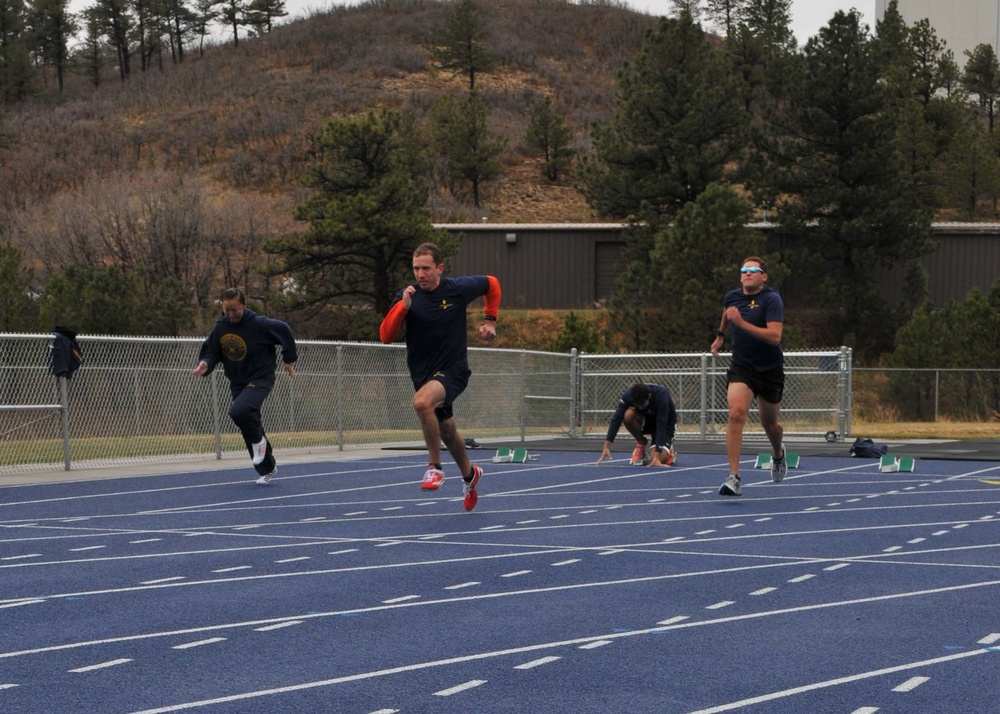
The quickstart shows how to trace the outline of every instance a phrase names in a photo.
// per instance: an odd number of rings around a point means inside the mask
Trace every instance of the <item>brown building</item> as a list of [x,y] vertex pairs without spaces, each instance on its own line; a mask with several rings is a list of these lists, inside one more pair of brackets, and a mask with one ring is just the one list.
[[[461,249],[449,262],[449,274],[460,275],[489,273],[498,276],[503,287],[505,307],[520,309],[582,309],[595,307],[607,301],[613,293],[615,281],[624,268],[622,224],[484,224],[443,224],[435,226],[463,236]],[[986,295],[1000,275],[1000,224],[966,223],[939,223],[932,226],[932,235],[938,247],[921,261],[928,272],[930,296],[936,305],[944,305],[949,300],[961,300],[975,286]],[[892,300],[898,299],[905,271],[901,268],[881,271],[878,284],[884,295]],[[787,301],[794,301],[797,290],[809,288],[795,285],[794,275],[780,290]],[[793,237],[774,235],[776,249]],[[762,224],[758,228],[765,230],[774,226]]]

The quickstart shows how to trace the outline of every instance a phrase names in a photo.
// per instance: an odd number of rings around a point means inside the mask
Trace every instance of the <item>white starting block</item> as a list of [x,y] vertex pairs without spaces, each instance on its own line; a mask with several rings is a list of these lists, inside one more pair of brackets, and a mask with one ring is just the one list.
[[526,448],[516,448],[512,449],[504,447],[498,449],[492,460],[493,463],[524,463],[531,460],[537,459],[539,455],[529,455]]
[[[755,468],[760,469],[765,469],[769,470],[771,467],[772,457],[771,453],[767,452],[758,454],[756,459]],[[799,468],[800,464],[800,457],[799,453],[785,450],[785,460],[788,468],[795,469]]]
[[887,453],[880,458],[879,470],[884,473],[905,472],[914,472],[916,459],[910,456],[895,456]]

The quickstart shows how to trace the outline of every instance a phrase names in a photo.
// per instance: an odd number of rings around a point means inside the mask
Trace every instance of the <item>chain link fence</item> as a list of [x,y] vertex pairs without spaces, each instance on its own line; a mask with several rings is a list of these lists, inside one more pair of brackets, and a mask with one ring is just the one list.
[[855,368],[854,373],[854,387],[857,391],[855,410],[860,419],[878,422],[939,422],[943,421],[960,423],[1000,421],[1000,369],[918,368]]
[[[580,359],[580,421],[582,434],[604,437],[610,417],[623,391],[638,381],[661,384],[669,390],[678,412],[678,437],[693,436],[704,439],[724,438],[728,414],[726,374],[731,362],[730,354],[691,353],[687,354],[583,355]],[[781,418],[787,435],[809,435],[833,433],[842,441],[850,432],[851,396],[851,350],[843,347],[840,351],[818,352],[786,352],[784,356],[786,383],[781,408]],[[757,410],[752,408],[745,430],[747,436],[764,436]]]
[[[0,472],[219,458],[246,453],[242,439],[228,417],[230,392],[221,367],[206,379],[191,375],[202,339],[79,336],[85,363],[70,381],[52,376],[49,355],[50,335],[0,334]],[[587,355],[472,348],[469,355],[473,376],[455,411],[464,435],[478,439],[525,439],[531,437],[602,437],[621,392],[638,379],[664,384],[671,392],[679,409],[680,436],[724,437],[726,417],[725,374],[729,359],[705,354]],[[264,407],[264,424],[274,445],[284,453],[317,453],[366,447],[421,446],[424,441],[411,405],[413,392],[402,345],[300,341],[295,380],[278,369],[275,387]],[[840,437],[850,433],[850,349],[838,352],[786,353],[787,383],[782,413],[788,433],[819,434],[835,430]],[[748,433],[758,424],[754,412]]]

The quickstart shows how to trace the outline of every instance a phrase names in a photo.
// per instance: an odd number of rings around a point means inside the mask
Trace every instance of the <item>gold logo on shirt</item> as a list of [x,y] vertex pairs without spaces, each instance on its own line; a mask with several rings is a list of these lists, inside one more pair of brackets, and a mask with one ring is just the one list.
[[221,337],[220,342],[223,353],[226,359],[236,362],[242,361],[247,355],[247,345],[241,336],[231,333],[227,333]]
[[441,308],[442,310],[446,310],[450,307],[451,307],[445,298],[441,302]]
[[751,299],[748,305],[749,310],[750,309],[755,309],[759,307],[755,300]]

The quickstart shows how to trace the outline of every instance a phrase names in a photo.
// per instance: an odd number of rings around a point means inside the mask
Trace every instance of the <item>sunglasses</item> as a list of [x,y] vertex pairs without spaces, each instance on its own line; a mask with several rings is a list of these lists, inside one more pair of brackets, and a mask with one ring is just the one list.
[[740,273],[745,274],[750,273],[755,274],[764,272],[763,269],[757,266],[748,266],[740,268]]

